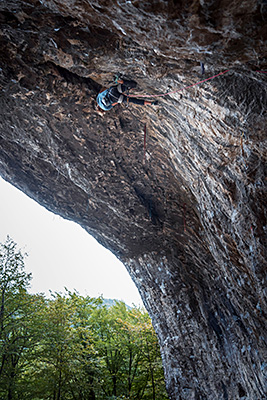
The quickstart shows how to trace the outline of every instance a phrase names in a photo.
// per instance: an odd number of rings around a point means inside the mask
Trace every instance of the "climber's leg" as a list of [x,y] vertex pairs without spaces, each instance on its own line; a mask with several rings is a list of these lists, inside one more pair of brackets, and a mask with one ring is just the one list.
[[158,103],[158,101],[149,101],[141,99],[136,98],[134,97],[124,96],[123,101],[124,102],[129,103],[127,102],[139,105],[157,105]]

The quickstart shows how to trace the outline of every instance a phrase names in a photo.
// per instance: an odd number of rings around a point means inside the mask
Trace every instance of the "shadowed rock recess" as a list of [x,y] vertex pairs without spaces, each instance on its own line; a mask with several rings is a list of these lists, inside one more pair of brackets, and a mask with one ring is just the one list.
[[[0,72],[0,175],[51,211],[79,224],[123,262],[137,286],[159,337],[169,399],[195,400],[266,399],[266,194],[266,160],[267,50],[267,4],[265,0],[98,1],[80,0],[2,0],[0,4],[1,29],[0,34],[1,67]],[[109,84],[117,72],[139,81],[135,93],[157,95],[182,89],[227,70],[223,75],[181,91],[160,97],[158,106],[118,106],[101,116],[96,112],[95,101],[99,88]]]

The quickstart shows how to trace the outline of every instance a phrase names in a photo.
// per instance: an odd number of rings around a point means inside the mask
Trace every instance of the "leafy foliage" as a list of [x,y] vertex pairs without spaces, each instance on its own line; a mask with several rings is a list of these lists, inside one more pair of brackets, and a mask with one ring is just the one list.
[[27,292],[32,276],[24,272],[24,256],[11,239],[7,238],[6,243],[0,245],[0,399],[15,400],[144,400],[161,400],[168,399],[165,388],[159,348],[156,335],[147,312],[138,308],[129,308],[122,302],[105,303],[101,298],[95,299],[81,296],[77,293],[72,293],[67,290],[64,294],[55,293],[49,300],[41,295],[32,295]]

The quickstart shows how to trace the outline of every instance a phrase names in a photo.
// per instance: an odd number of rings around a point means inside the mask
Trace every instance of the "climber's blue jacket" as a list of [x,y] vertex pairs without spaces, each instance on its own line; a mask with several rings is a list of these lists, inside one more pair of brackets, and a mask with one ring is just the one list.
[[98,104],[101,108],[102,109],[106,111],[110,110],[113,106],[107,95],[108,95],[109,91],[109,89],[107,89],[98,94],[97,98],[97,102]]
[[138,85],[135,81],[125,80],[121,80],[117,86],[112,86],[108,89],[104,89],[98,94],[97,98],[97,102],[100,108],[106,111],[110,110],[114,105],[121,103],[133,103],[139,105],[149,105],[147,104],[155,105],[159,102],[155,101],[147,101],[143,99],[139,99],[133,96],[130,96],[124,93]]

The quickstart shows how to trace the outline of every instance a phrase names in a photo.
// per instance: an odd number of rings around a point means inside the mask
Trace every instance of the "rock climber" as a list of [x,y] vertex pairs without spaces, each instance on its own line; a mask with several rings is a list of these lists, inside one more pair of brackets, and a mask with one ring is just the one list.
[[118,78],[116,80],[117,85],[112,86],[108,89],[104,89],[99,93],[97,97],[97,101],[98,105],[102,110],[107,111],[116,105],[122,103],[133,103],[139,105],[157,105],[159,101],[149,101],[130,96],[125,93],[137,86],[137,84],[135,81]]

